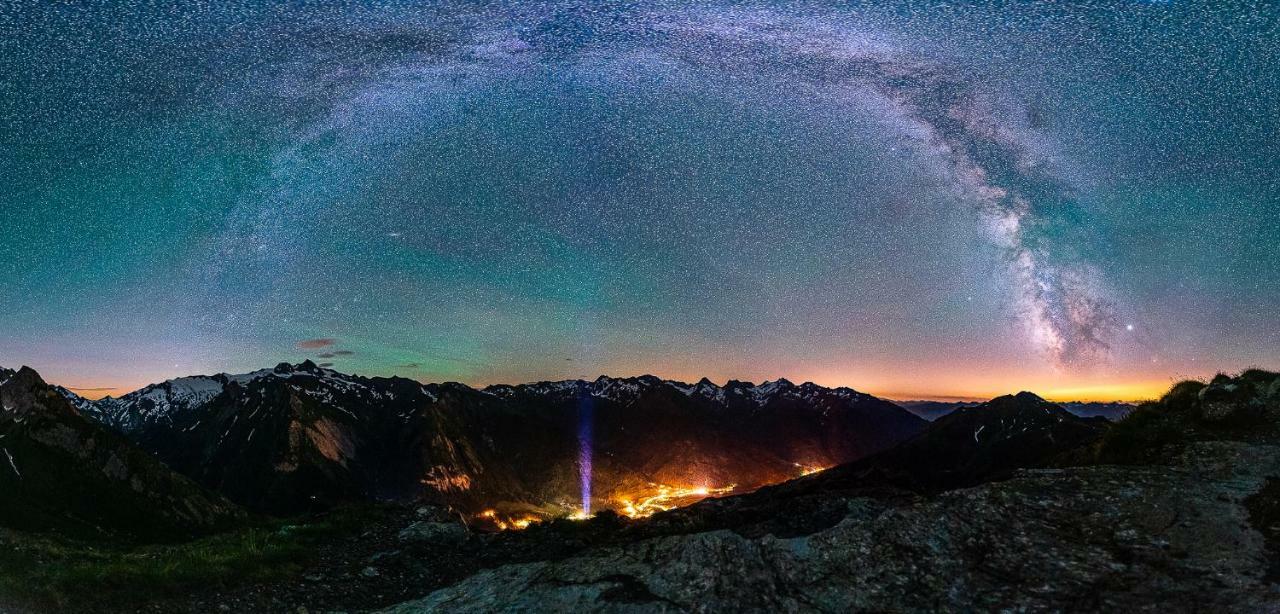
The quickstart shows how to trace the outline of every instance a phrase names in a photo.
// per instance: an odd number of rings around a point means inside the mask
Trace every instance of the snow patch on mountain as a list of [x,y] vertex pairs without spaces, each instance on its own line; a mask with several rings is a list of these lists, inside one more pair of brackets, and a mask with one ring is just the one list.
[[2,448],[5,454],[12,469],[19,479],[22,475],[12,455],[7,448]]
[[90,401],[64,388],[57,388],[81,413],[122,432],[131,432],[149,423],[160,421],[172,423],[176,414],[181,412],[196,411],[225,392],[228,386],[249,386],[267,379],[286,380],[297,383],[294,388],[326,404],[335,404],[337,395],[366,395],[376,399],[395,399],[391,391],[373,390],[358,377],[319,367],[307,361],[296,366],[283,363],[272,369],[264,369],[242,374],[221,373],[213,376],[198,375],[178,378],[151,385],[118,398],[107,397],[97,401]]
[[628,405],[655,388],[666,387],[686,396],[703,398],[714,403],[724,405],[734,402],[743,402],[762,407],[778,398],[790,396],[812,402],[824,397],[832,397],[844,401],[870,400],[871,396],[846,387],[828,388],[809,382],[798,386],[783,378],[757,385],[750,382],[732,381],[721,387],[705,377],[694,384],[673,380],[662,380],[652,376],[617,378],[602,376],[593,381],[579,380],[545,381],[520,385],[493,385],[482,390],[492,395],[508,399],[523,395],[559,399],[575,396],[586,396],[605,399]]

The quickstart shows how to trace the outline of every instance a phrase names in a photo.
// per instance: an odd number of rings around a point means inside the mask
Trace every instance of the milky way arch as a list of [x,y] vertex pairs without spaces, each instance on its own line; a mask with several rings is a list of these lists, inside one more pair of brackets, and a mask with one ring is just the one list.
[[[299,256],[289,230],[316,208],[297,188],[327,181],[337,186],[354,180],[339,173],[316,172],[315,151],[333,159],[329,170],[360,167],[353,163],[369,142],[388,142],[429,125],[442,97],[450,100],[515,76],[567,69],[597,71],[602,79],[632,79],[626,71],[641,61],[647,70],[688,72],[744,82],[757,81],[849,97],[878,112],[900,139],[932,161],[958,198],[979,211],[986,234],[1004,256],[1006,279],[1014,294],[1015,310],[1031,341],[1055,364],[1069,368],[1107,358],[1118,311],[1099,270],[1083,259],[1062,230],[1080,213],[1070,185],[1056,176],[1049,150],[1035,130],[1032,108],[955,66],[905,50],[903,41],[868,30],[763,11],[678,13],[639,13],[592,28],[492,28],[485,19],[475,20],[429,53],[380,55],[357,70],[342,69],[339,93],[320,106],[328,108],[298,131],[293,145],[279,153],[270,179],[233,221],[227,243],[256,245],[271,258],[257,261],[252,250],[238,261],[259,277],[277,274],[282,254]],[[391,105],[422,123],[382,125],[360,118],[366,106]],[[245,267],[215,272],[228,275],[243,284]]]

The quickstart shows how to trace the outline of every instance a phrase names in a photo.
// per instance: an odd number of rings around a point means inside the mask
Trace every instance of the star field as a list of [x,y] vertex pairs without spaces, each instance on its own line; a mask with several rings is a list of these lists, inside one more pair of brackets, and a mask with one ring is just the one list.
[[240,371],[308,357],[348,372],[482,383],[648,373],[677,378],[814,380],[896,397],[985,396],[1024,388],[1060,398],[1130,399],[1156,393],[1173,379],[1280,362],[1280,9],[1264,3],[1153,2],[1025,3],[983,7],[935,2],[823,4],[698,2],[345,3],[324,7],[262,7],[252,3],[70,5],[0,1],[0,170],[6,189],[0,200],[0,365],[30,364],[64,386],[126,390],[179,374]]

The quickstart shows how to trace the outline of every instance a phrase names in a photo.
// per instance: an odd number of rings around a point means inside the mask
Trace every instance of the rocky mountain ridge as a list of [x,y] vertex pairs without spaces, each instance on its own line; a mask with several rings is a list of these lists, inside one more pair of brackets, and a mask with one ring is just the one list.
[[17,371],[0,370],[0,488],[0,523],[10,527],[52,531],[81,536],[146,536],[168,538],[204,533],[232,524],[244,515],[236,506],[177,474],[112,431],[82,416],[57,389],[45,383],[35,371],[25,367]]
[[[1122,402],[1096,402],[1071,401],[1056,403],[1062,408],[1079,417],[1102,417],[1114,422],[1122,419],[1137,406],[1133,404]],[[981,401],[896,401],[896,403],[916,415],[927,420],[932,421],[960,409],[980,405]]]
[[650,376],[553,382],[474,389],[458,383],[424,384],[402,378],[367,378],[342,374],[307,361],[241,376],[196,376],[160,383],[122,397],[93,403],[70,398],[88,414],[110,425],[178,471],[252,509],[285,514],[324,508],[344,501],[424,499],[453,505],[470,513],[496,507],[504,515],[561,516],[582,508],[583,471],[590,472],[592,508],[625,507],[625,501],[672,489],[747,490],[874,453],[921,431],[924,422],[890,403],[845,387],[833,389],[781,380],[758,385],[743,382],[683,384]]

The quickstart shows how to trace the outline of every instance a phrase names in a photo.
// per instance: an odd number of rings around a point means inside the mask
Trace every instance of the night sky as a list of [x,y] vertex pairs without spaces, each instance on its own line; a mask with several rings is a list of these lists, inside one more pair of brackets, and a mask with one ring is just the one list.
[[32,365],[50,380],[98,397],[186,374],[246,371],[307,357],[346,372],[477,384],[648,373],[682,379],[810,380],[898,398],[990,395],[1028,389],[1056,399],[1131,399],[1154,395],[1175,379],[1280,363],[1280,7],[1212,2],[1002,3],[979,9],[939,3],[808,5],[761,3],[353,3],[325,8],[268,8],[220,2],[172,8],[121,2],[94,10],[55,2],[0,2],[0,366]]

